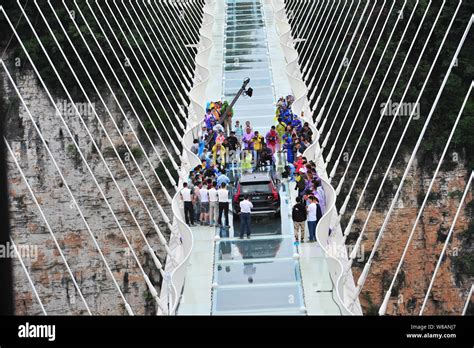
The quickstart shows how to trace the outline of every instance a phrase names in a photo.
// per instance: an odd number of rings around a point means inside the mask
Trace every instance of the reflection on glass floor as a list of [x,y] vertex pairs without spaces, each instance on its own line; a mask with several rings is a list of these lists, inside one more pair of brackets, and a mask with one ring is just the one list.
[[287,221],[283,221],[279,218],[252,217],[252,234],[251,239],[238,239],[234,237],[240,234],[239,220],[234,220],[234,224],[231,230],[223,228],[218,231],[221,238],[216,244],[214,283],[219,285],[213,292],[213,314],[284,314],[299,315],[303,314],[300,310],[304,303],[299,262],[293,259],[295,251],[291,235],[287,234]]
[[300,280],[299,264],[291,258],[275,258],[275,259],[250,261],[233,261],[224,260],[217,265],[217,283],[221,285],[241,285],[246,283],[259,285],[280,282],[295,282]]

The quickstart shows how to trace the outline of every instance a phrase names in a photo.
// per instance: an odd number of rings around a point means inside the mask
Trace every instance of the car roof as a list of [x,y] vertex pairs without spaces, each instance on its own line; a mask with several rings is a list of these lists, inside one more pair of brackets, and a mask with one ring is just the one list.
[[271,179],[269,173],[263,172],[259,172],[261,173],[252,173],[242,174],[240,178],[240,182],[251,182],[266,181],[270,181]]

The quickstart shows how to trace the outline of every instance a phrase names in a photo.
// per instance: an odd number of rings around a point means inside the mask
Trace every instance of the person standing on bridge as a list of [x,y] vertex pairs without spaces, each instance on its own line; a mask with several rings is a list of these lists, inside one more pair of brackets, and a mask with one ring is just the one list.
[[228,215],[229,211],[229,194],[225,183],[223,183],[218,191],[219,212],[218,221],[218,225],[222,227],[222,214],[224,214],[225,218],[225,226],[228,227],[229,225],[229,219]]
[[310,237],[310,242],[316,242],[316,236],[315,234],[317,225],[322,216],[322,213],[318,198],[313,195],[309,195],[309,200],[310,204],[307,206],[308,218],[308,226]]
[[294,231],[295,241],[298,242],[304,243],[305,233],[305,224],[307,216],[306,206],[299,195],[296,199],[296,203],[293,207],[292,212],[292,218],[294,227]]
[[184,182],[183,184],[183,188],[181,191],[181,196],[184,202],[184,212],[186,224],[191,225],[189,226],[194,226],[194,218],[193,199],[191,189],[188,188],[188,183]]
[[236,137],[241,141],[242,138],[244,134],[242,125],[240,123],[238,119],[235,123],[234,129]]
[[227,185],[231,182],[230,181],[229,177],[225,174],[225,170],[224,168],[220,168],[219,171],[219,173],[217,177],[217,187],[221,187],[223,183],[226,185]]
[[245,132],[242,138],[242,141],[244,145],[244,150],[252,151],[253,149],[253,139],[254,135],[251,130],[251,128],[246,128]]
[[251,231],[251,209],[253,208],[253,204],[250,202],[249,197],[248,195],[244,195],[244,200],[240,202],[240,216],[241,222],[240,239],[244,239],[244,234],[246,234],[248,239],[250,239]]
[[276,126],[272,126],[269,132],[267,132],[266,137],[266,141],[268,148],[270,148],[272,150],[272,154],[275,154],[277,147],[278,142],[279,144],[279,136],[276,130]]
[[238,138],[236,136],[235,131],[231,131],[229,136],[227,137],[228,149],[229,150],[227,153],[229,157],[227,163],[229,163],[233,165],[236,165],[239,161],[240,156],[238,152],[240,145]]
[[222,103],[221,112],[221,119],[223,127],[227,133],[227,134],[231,131],[232,123],[232,118],[234,114],[233,109],[229,103],[227,102],[229,101],[225,101]]
[[194,188],[193,203],[194,201],[194,220],[198,222],[200,221],[201,206],[200,195],[200,190],[202,186],[202,183],[199,181],[197,181]]
[[200,189],[199,191],[200,197],[200,219],[201,225],[206,225],[210,222],[208,221],[209,213],[209,198],[208,187],[205,183]]
[[309,200],[310,204],[306,207],[307,211],[307,216],[309,235],[309,242],[313,244],[316,240],[315,231],[316,233],[317,219],[317,207],[316,200],[315,196],[310,195],[312,196],[309,196]]
[[259,167],[262,149],[263,148],[264,138],[262,135],[260,135],[258,131],[255,131],[254,136],[252,140],[254,145],[254,152],[253,150],[255,163],[255,168]]
[[210,226],[217,226],[217,221],[219,204],[218,199],[218,193],[216,188],[217,184],[218,183],[214,182],[213,181],[212,186],[208,191],[209,195],[209,220]]

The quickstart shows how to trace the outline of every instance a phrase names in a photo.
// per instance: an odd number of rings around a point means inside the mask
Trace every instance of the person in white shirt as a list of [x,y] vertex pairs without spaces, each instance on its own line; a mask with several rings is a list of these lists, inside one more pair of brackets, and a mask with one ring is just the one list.
[[200,205],[200,190],[202,186],[202,183],[198,181],[194,187],[194,195],[193,199],[194,207],[194,217],[195,221],[200,222],[200,214],[201,210]]
[[186,224],[191,225],[189,226],[194,226],[194,214],[193,203],[193,199],[191,191],[188,187],[188,183],[184,182],[183,184],[183,188],[181,191],[181,196],[184,202],[184,212]]
[[214,182],[212,186],[208,191],[209,195],[209,222],[211,226],[216,226],[217,224],[218,210],[219,205],[218,198],[218,192],[216,188],[217,184]]
[[229,225],[229,220],[228,216],[229,210],[229,194],[225,183],[222,183],[221,187],[218,191],[219,212],[218,217],[218,225],[222,226],[222,215],[224,212],[226,224],[225,225],[227,228]]
[[209,224],[208,217],[209,219],[209,200],[208,187],[205,183],[200,189],[199,193],[200,197],[200,217],[201,225],[205,225]]
[[307,217],[309,236],[309,242],[312,243],[316,241],[316,237],[315,235],[317,223],[317,211],[318,213],[317,201],[316,197],[312,195],[313,196],[309,196],[309,199],[310,203],[307,207]]
[[251,209],[253,208],[253,204],[250,202],[249,197],[247,194],[245,197],[244,195],[244,200],[240,202],[240,214],[241,224],[240,235],[240,239],[244,239],[244,234],[246,234],[248,239],[250,239],[251,231]]

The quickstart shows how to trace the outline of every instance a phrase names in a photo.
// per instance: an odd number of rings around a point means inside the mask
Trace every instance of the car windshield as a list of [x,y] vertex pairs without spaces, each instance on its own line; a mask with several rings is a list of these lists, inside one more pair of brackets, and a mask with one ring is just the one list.
[[269,183],[267,182],[256,183],[254,182],[248,182],[246,183],[241,183],[241,193],[243,194],[264,193],[271,193],[271,189]]

